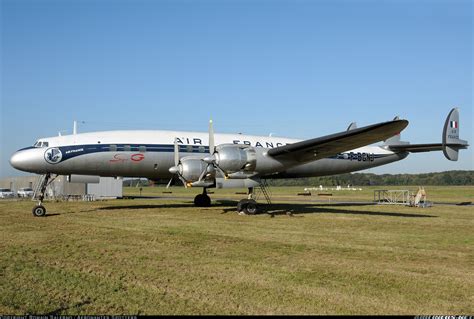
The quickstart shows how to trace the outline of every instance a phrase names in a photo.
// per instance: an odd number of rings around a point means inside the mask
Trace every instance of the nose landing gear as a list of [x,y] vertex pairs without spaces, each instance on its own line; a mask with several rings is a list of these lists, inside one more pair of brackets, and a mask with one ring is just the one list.
[[33,208],[32,212],[35,217],[42,217],[46,215],[46,209],[45,207],[41,205],[38,205]]
[[33,197],[33,200],[38,199],[38,204],[33,208],[32,212],[35,217],[41,217],[45,216],[47,211],[46,209],[42,204],[43,200],[45,196],[46,187],[58,176],[51,178],[51,174],[47,172],[47,174],[41,176],[35,191],[35,193]]

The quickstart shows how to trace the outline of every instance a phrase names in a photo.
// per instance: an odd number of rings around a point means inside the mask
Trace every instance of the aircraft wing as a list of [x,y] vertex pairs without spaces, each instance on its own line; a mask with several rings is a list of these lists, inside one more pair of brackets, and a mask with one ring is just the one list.
[[280,159],[295,160],[301,162],[308,162],[335,155],[339,153],[381,141],[393,136],[403,130],[408,124],[408,120],[392,120],[394,121],[385,122],[354,129],[317,138],[302,141],[271,149],[266,153],[270,156]]

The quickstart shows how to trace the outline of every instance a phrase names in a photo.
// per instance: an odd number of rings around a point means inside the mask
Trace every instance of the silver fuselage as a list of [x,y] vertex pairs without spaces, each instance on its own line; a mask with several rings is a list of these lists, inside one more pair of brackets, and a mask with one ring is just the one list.
[[[174,165],[174,139],[178,138],[180,158],[187,156],[205,157],[209,155],[208,134],[200,132],[164,131],[106,131],[45,138],[41,139],[33,146],[22,149],[13,154],[10,161],[11,165],[20,170],[40,174],[50,173],[64,175],[76,174],[81,175],[115,176],[128,177],[144,177],[152,179],[170,178],[169,168]],[[261,178],[292,178],[331,175],[362,170],[401,160],[407,156],[406,152],[396,153],[381,146],[367,146],[341,153],[329,158],[320,159],[313,162],[302,164],[297,161],[280,161],[267,155],[268,149],[297,142],[300,140],[277,137],[255,136],[238,134],[215,134],[215,144],[245,144],[254,147],[257,152],[257,164],[256,171]]]

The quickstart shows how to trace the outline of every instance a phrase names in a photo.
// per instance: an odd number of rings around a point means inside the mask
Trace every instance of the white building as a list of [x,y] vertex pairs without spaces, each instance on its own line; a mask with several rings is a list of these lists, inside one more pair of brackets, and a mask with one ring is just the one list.
[[[66,198],[71,196],[84,198],[86,194],[88,198],[98,199],[113,198],[119,198],[123,196],[122,178],[90,176],[85,177],[75,176],[71,179],[70,176],[58,176],[48,187],[46,191],[46,196],[52,198]],[[21,188],[28,187],[34,190],[37,184],[39,177],[38,175],[30,175],[32,176],[10,177],[0,179],[0,188],[8,188],[15,192]]]

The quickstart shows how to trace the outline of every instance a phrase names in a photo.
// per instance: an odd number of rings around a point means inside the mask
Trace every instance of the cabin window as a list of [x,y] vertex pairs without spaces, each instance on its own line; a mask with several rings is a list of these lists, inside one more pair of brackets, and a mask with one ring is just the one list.
[[110,145],[110,151],[115,152],[117,151],[117,145]]
[[131,150],[131,146],[129,145],[125,145],[124,148],[125,153],[126,152],[130,152]]
[[193,148],[192,145],[187,145],[186,147],[186,151],[189,152],[193,152]]
[[199,146],[199,148],[198,149],[200,153],[205,153],[205,147],[203,146]]
[[138,152],[145,153],[146,151],[146,146],[139,146],[138,150],[140,151]]

